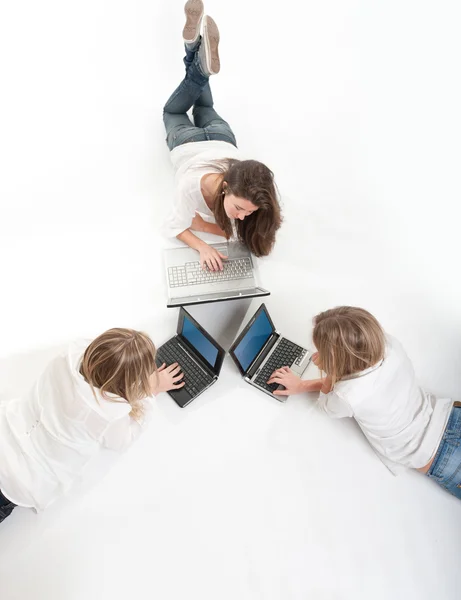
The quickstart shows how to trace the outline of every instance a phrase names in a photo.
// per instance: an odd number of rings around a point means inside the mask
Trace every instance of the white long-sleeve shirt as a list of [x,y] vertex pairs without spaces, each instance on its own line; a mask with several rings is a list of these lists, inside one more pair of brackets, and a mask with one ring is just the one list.
[[235,146],[227,142],[210,140],[210,141],[193,142],[180,145],[171,151],[170,155],[174,170],[175,184],[175,194],[172,208],[163,226],[163,234],[167,237],[175,237],[190,227],[197,211],[207,222],[215,222],[214,215],[204,200],[201,190],[201,178],[206,174],[219,171],[211,163],[216,160],[222,160],[226,158],[242,159],[241,155]]
[[[29,393],[20,398],[9,400],[0,404],[0,489],[4,495],[17,505],[43,510],[70,487],[88,462],[103,447],[122,451],[140,434],[143,426],[129,416],[131,408],[127,401],[114,396],[112,401],[103,398],[96,389],[96,397],[79,371],[84,351],[90,341],[73,343],[66,353],[57,357],[50,363]],[[150,399],[145,399],[146,414],[151,407]]]
[[335,384],[334,389],[328,394],[320,393],[318,404],[328,415],[335,418],[354,417],[371,445],[389,468],[394,472],[396,463],[413,468],[420,468],[427,465],[436,452],[446,426],[453,401],[449,399],[437,399],[431,394],[424,391],[417,385],[412,364],[400,343],[394,337],[386,336],[386,347],[385,356],[382,362],[349,378],[341,380]]

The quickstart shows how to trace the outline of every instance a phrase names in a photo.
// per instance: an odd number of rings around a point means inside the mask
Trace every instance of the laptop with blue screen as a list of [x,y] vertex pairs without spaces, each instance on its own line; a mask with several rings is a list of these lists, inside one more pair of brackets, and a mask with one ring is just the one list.
[[157,349],[156,362],[159,367],[164,363],[168,365],[177,362],[180,366],[183,373],[185,385],[181,389],[168,391],[168,393],[179,406],[183,408],[207,389],[218,379],[225,353],[221,346],[213,339],[185,309],[181,307],[179,315],[176,335]]
[[266,383],[273,371],[287,365],[296,374],[301,376],[311,361],[311,354],[307,349],[292,342],[280,334],[275,328],[265,305],[262,304],[230,348],[229,353],[243,376],[246,382],[280,401],[285,401],[288,396],[281,396],[272,394],[277,389],[284,389],[282,385]]

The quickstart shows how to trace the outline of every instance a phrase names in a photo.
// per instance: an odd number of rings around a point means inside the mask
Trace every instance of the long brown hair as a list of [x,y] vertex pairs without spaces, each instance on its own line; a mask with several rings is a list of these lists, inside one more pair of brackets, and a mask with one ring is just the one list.
[[376,364],[384,358],[385,348],[385,335],[381,326],[374,316],[364,309],[347,306],[341,306],[321,313],[314,318],[313,341],[319,353],[319,367],[332,379],[332,385],[344,377],[355,374]]
[[[110,401],[127,401],[131,406],[130,416],[137,420],[143,417],[142,400],[152,394],[152,387],[151,376],[156,370],[155,356],[156,350],[152,340],[144,333],[131,329],[113,328],[98,336],[86,349],[81,363],[80,372],[84,377],[91,387],[96,397],[95,388],[99,389],[102,397]],[[107,394],[114,394],[117,398],[112,398]]]
[[225,194],[229,193],[247,200],[259,208],[244,219],[235,221],[235,226],[238,239],[244,243],[255,256],[267,256],[272,249],[275,242],[275,235],[282,222],[281,211],[278,199],[272,171],[264,164],[254,160],[245,160],[225,159],[211,163],[223,176],[213,198],[213,210],[216,222],[223,231],[228,239],[233,235],[233,223],[226,214],[224,207]]

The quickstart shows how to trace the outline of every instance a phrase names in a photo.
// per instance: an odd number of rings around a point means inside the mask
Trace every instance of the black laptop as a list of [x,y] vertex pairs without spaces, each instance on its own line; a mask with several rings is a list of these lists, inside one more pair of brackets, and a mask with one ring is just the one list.
[[276,383],[268,385],[267,381],[275,370],[287,365],[296,375],[301,376],[309,364],[311,359],[309,350],[285,338],[276,330],[265,305],[261,304],[259,308],[230,348],[229,353],[243,376],[246,382],[282,402],[286,400],[287,396],[273,395],[274,390],[286,388]]
[[164,363],[168,365],[177,362],[184,374],[185,385],[181,389],[168,391],[168,393],[179,406],[183,408],[207,389],[218,379],[225,353],[221,347],[199,324],[185,309],[181,307],[179,315],[176,335],[157,349],[156,362],[159,367]]

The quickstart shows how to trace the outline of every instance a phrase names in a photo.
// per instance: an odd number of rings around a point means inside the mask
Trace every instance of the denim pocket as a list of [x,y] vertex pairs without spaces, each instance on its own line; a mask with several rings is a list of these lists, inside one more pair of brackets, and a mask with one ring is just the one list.
[[166,140],[168,146],[170,150],[172,150],[177,147],[186,143],[190,143],[195,142],[204,141],[206,138],[204,133],[197,133],[196,128],[194,132],[185,130],[177,132],[173,130],[167,137]]
[[448,423],[434,461],[432,466],[428,474],[430,478],[435,480],[439,485],[457,497],[461,499],[461,411],[459,407],[455,407],[452,411],[449,418]]
[[441,485],[444,480],[445,476],[445,471],[447,466],[450,459],[451,454],[449,446],[444,436],[441,442],[434,461],[430,470],[428,474],[432,479],[434,479]]
[[232,144],[235,148],[237,145],[235,136],[231,128],[226,122],[222,121],[212,121],[203,128],[209,140],[216,140],[225,141]]
[[441,449],[440,454],[432,471],[431,477],[435,479],[441,486],[447,489],[458,487],[461,475],[461,453],[460,440],[448,435],[444,441]]

